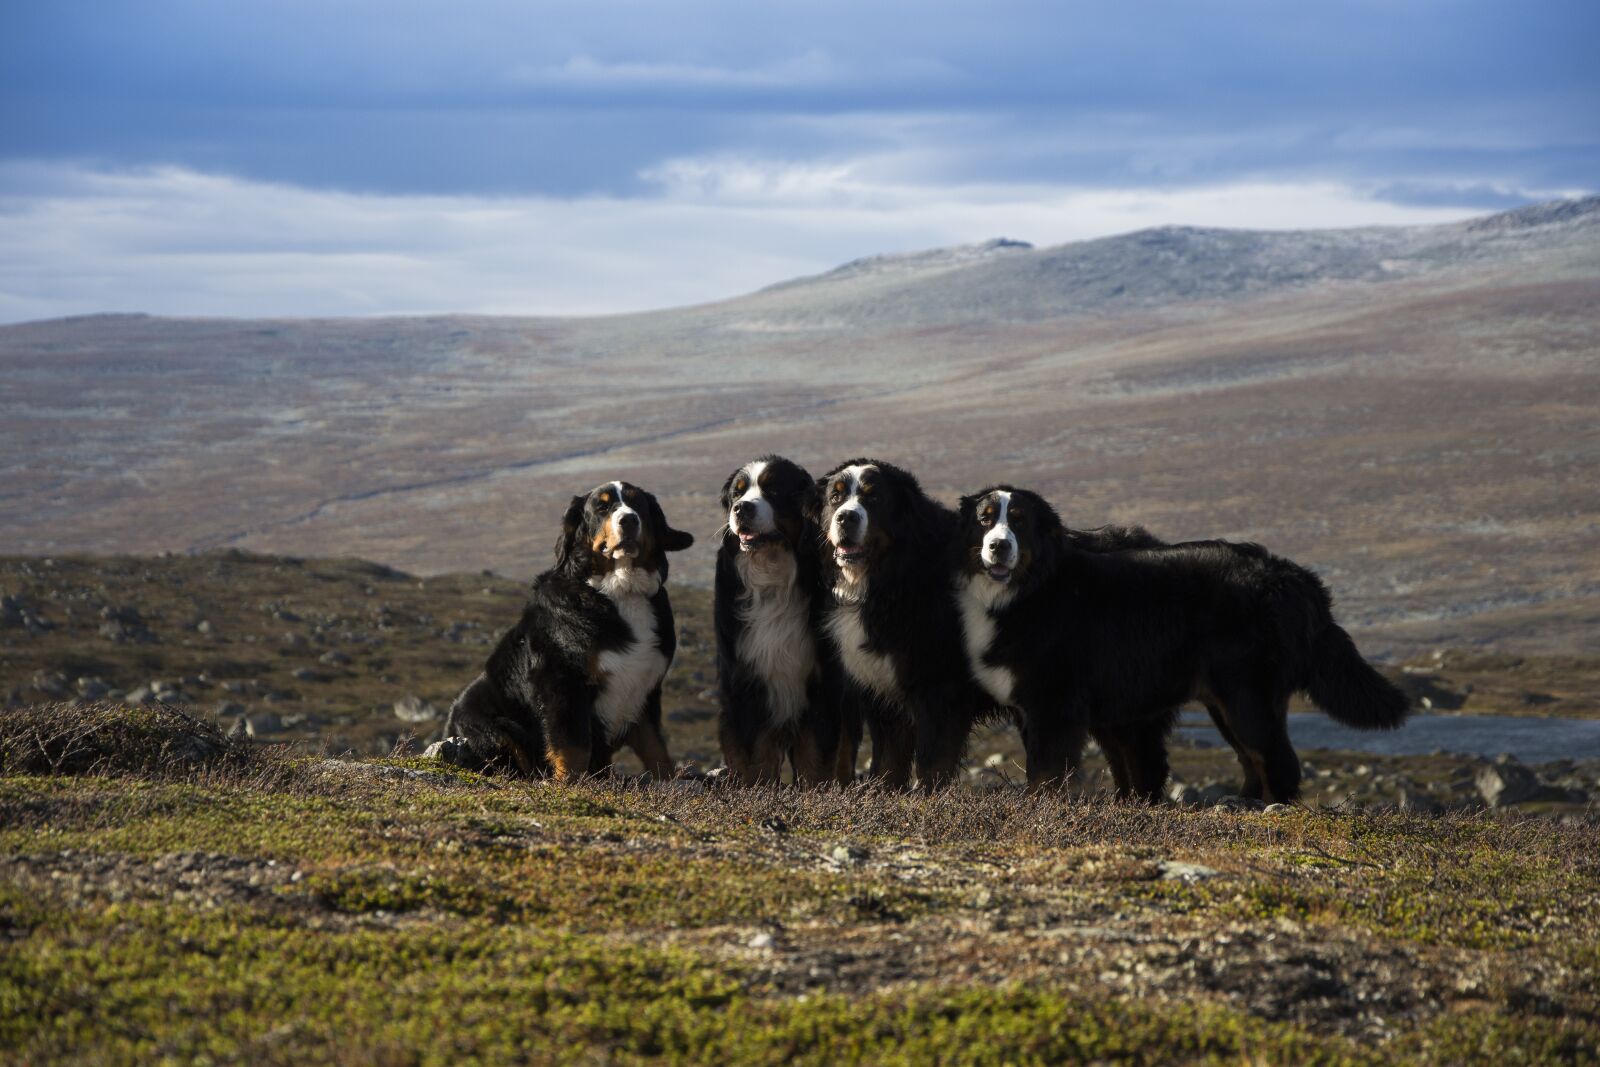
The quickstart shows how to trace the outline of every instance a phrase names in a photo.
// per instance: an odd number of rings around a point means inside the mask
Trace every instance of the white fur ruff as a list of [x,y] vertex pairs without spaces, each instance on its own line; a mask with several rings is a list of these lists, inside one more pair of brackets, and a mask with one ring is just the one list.
[[968,661],[973,676],[986,691],[1003,705],[1011,705],[1014,699],[1015,675],[1010,669],[986,664],[983,659],[994,643],[997,630],[995,614],[1009,604],[1015,592],[1010,586],[996,582],[982,574],[969,574],[958,578],[955,594],[961,618]]
[[830,637],[838,648],[844,669],[858,684],[887,700],[896,703],[903,703],[903,694],[892,659],[887,655],[870,652],[865,648],[866,634],[859,603],[841,603],[829,609],[825,623]]
[[795,721],[805,707],[807,685],[815,657],[806,599],[799,594],[796,559],[791,551],[773,548],[735,557],[735,565],[745,591],[738,604],[738,614],[744,625],[736,647],[736,657],[766,683],[771,719],[777,725],[787,725]]
[[633,640],[621,649],[602,651],[599,656],[600,689],[595,705],[595,712],[605,729],[608,742],[614,743],[639,720],[647,697],[665,675],[670,662],[660,649],[654,608],[649,599],[661,587],[658,573],[629,566],[615,569],[603,577],[590,579],[590,584],[612,600],[625,624],[629,627]]

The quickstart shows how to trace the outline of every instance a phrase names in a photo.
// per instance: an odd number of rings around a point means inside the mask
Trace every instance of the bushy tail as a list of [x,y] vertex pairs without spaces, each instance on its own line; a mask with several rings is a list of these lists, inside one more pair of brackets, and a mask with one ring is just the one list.
[[1359,729],[1392,729],[1401,725],[1409,711],[1410,702],[1404,693],[1363,659],[1347,632],[1329,618],[1312,640],[1306,692],[1317,706],[1337,721]]

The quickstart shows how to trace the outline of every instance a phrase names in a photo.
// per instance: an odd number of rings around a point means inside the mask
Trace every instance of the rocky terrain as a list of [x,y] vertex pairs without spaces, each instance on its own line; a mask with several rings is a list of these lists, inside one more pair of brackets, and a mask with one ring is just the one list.
[[1600,454],[1600,200],[1588,198],[1435,227],[1268,233],[1168,228],[1045,249],[1013,241],[865,261],[714,305],[596,319],[431,318],[243,321],[104,316],[0,327],[0,552],[36,555],[241,549],[319,557],[350,554],[426,575],[491,569],[523,580],[542,566],[561,506],[572,492],[623,475],[659,492],[673,521],[702,535],[675,572],[687,585],[709,581],[716,490],[729,470],[752,455],[778,449],[814,468],[863,452],[905,462],[945,499],[999,479],[1031,485],[1051,496],[1075,525],[1138,520],[1168,538],[1219,536],[1259,540],[1323,573],[1365,651],[1395,664],[1443,648],[1519,656],[1585,656],[1600,613],[1600,520],[1594,509]]
[[[175,706],[233,733],[309,753],[383,755],[420,749],[439,735],[445,710],[522,608],[524,585],[492,574],[451,574],[422,578],[359,560],[308,560],[225,550],[195,556],[0,558],[0,706],[16,708],[110,702],[142,707]],[[1509,808],[1558,816],[1586,817],[1600,797],[1600,750],[1572,749],[1567,759],[1524,766],[1515,753],[1392,755],[1307,749],[1306,802],[1321,807],[1399,807],[1415,811]],[[1559,729],[1564,720],[1600,719],[1600,661],[1578,657],[1512,656],[1440,650],[1386,670],[1419,701],[1419,711],[1529,717]],[[715,732],[715,675],[709,595],[703,588],[674,586],[680,652],[663,694],[671,752],[686,765],[707,772],[721,763]],[[1239,772],[1230,752],[1209,726],[1176,740],[1172,799],[1187,804],[1233,803]],[[969,783],[979,790],[1011,788],[1023,779],[1021,746],[1011,728],[993,728],[974,739],[967,770]],[[1107,788],[1104,763],[1092,752],[1082,786],[1091,792]]]
[[90,705],[0,712],[0,1057],[17,1062],[443,1063],[448,1062],[789,1063],[1585,1063],[1599,1057],[1600,824],[1485,813],[1151,807],[1086,796],[1026,796],[1020,789],[948,790],[936,796],[614,781],[566,787],[476,776],[425,760],[329,760],[232,737],[175,709]]

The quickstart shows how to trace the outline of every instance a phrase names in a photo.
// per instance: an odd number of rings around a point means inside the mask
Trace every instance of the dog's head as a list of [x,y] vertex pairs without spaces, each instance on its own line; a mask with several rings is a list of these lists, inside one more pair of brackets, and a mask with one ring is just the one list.
[[960,500],[959,565],[965,574],[994,583],[997,587],[1019,590],[1048,576],[1054,567],[1066,534],[1055,510],[1038,494],[1006,485],[987,488]]
[[628,482],[614,481],[597,486],[587,494],[573,497],[564,516],[562,534],[556,548],[557,568],[585,578],[603,577],[617,570],[634,569],[666,576],[667,564],[665,553],[684,550],[693,545],[693,535],[670,527],[654,495]]
[[878,570],[910,560],[935,548],[940,511],[909,472],[883,461],[861,458],[840,465],[816,482],[808,499],[807,514],[820,530],[824,557],[838,572],[843,584],[835,583],[836,590],[861,587],[867,577]]
[[721,502],[727,517],[727,540],[742,552],[758,552],[784,544],[793,552],[799,544],[805,524],[804,508],[813,483],[809,474],[798,465],[782,457],[769,455],[748,463],[729,476],[722,489]]

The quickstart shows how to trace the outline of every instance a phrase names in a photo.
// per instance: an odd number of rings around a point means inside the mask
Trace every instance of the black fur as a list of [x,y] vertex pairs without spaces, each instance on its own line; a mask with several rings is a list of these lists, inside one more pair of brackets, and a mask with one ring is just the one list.
[[1022,711],[1030,785],[1055,784],[1077,762],[1086,733],[1093,733],[1107,755],[1120,793],[1154,799],[1167,778],[1166,738],[1182,703],[1200,699],[1242,762],[1247,796],[1287,802],[1299,794],[1300,768],[1284,725],[1287,701],[1298,690],[1340,722],[1364,728],[1394,728],[1408,713],[1406,697],[1361,659],[1347,633],[1334,622],[1328,591],[1313,573],[1256,545],[1205,541],[1108,551],[1104,537],[1071,534],[1042,497],[1008,486],[996,486],[963,499],[955,572],[963,597],[993,596],[990,573],[976,553],[984,532],[980,510],[996,491],[1009,492],[1025,517],[1010,524],[1024,562],[1004,582],[1008,598],[990,610],[996,635],[973,668],[1003,668],[1015,680],[1010,702]]
[[[818,548],[822,582],[830,594],[823,610],[822,632],[841,659],[852,698],[860,701],[872,742],[872,775],[894,789],[908,785],[913,767],[924,790],[946,784],[954,777],[974,723],[1000,709],[976,684],[966,668],[961,627],[951,594],[946,554],[957,525],[956,513],[927,496],[911,473],[883,461],[861,458],[841,464],[817,482],[807,508],[820,533]],[[831,535],[839,508],[857,499],[868,515],[866,533],[858,547],[859,562],[842,563]],[[834,491],[841,476],[852,467],[870,467],[865,492],[847,498]],[[883,674],[870,669],[875,661],[894,679],[888,692],[872,683]],[[863,576],[859,583],[848,580],[846,566]],[[860,630],[851,632],[842,624],[858,619]]]
[[[670,528],[654,496],[626,482],[605,484],[572,499],[564,517],[554,567],[535,578],[521,620],[501,638],[480,675],[466,687],[451,707],[444,735],[464,737],[484,767],[525,774],[576,777],[605,770],[621,744],[631,746],[653,775],[670,775],[673,769],[662,733],[659,675],[635,704],[621,710],[618,729],[609,731],[595,710],[612,679],[602,665],[603,654],[629,651],[642,637],[618,609],[624,594],[609,595],[599,587],[624,578],[639,583],[631,587],[649,605],[644,617],[654,620],[654,645],[669,666],[676,648],[673,613],[665,586],[668,554],[691,546],[692,535]],[[610,517],[623,504],[636,512],[637,522],[619,526]]]
[[[813,482],[806,470],[781,456],[767,455],[733,472],[722,487],[721,507],[728,522],[716,560],[714,611],[721,706],[719,735],[725,760],[737,779],[747,782],[778,782],[785,759],[791,763],[796,783],[852,782],[861,728],[858,715],[845,716],[839,662],[818,635],[824,597],[816,551],[817,527],[802,513]],[[773,649],[774,655],[760,655],[757,649]]]

